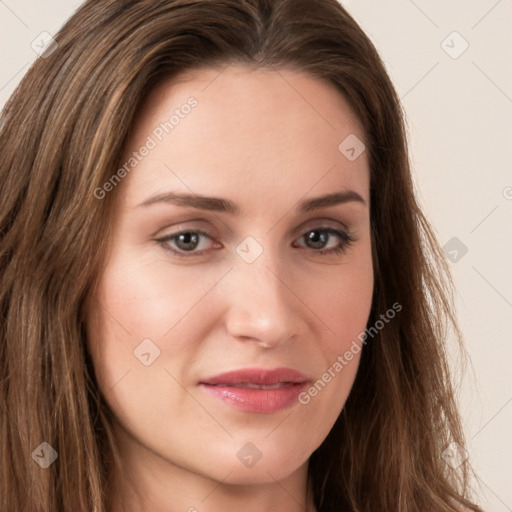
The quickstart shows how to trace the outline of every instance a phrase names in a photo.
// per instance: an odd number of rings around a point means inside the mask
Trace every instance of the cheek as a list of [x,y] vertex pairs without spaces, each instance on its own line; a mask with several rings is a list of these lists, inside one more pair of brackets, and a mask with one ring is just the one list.
[[310,298],[308,303],[322,321],[325,335],[318,337],[319,342],[318,349],[322,354],[323,372],[318,379],[305,393],[299,401],[314,411],[319,419],[318,429],[325,432],[325,424],[321,425],[322,419],[329,418],[330,424],[334,423],[348,396],[356,375],[363,347],[362,341],[371,309],[374,284],[374,278],[371,252],[368,245],[367,250],[359,251],[353,263],[340,267],[338,272],[332,273],[332,278],[320,288],[304,290]]
[[146,262],[142,256],[136,263],[125,263],[119,262],[106,269],[95,297],[100,307],[105,341],[121,338],[130,340],[134,347],[146,337],[156,341],[172,335],[182,321],[192,310],[199,297],[206,294],[210,285],[197,279],[193,279],[191,273],[171,269],[163,262],[156,261]]
[[[335,372],[332,368],[330,373],[335,373],[336,377],[329,380],[329,375],[325,375],[329,382],[329,393],[322,392],[324,402],[329,394],[332,398],[326,401],[336,402],[338,397],[344,397],[351,386],[356,373],[360,357],[362,333],[365,331],[371,308],[374,285],[374,277],[370,238],[369,233],[348,251],[345,261],[337,266],[336,270],[327,269],[328,278],[320,277],[318,288],[309,284],[304,286],[301,292],[303,297],[308,297],[307,304],[315,313],[321,321],[323,335],[316,338],[320,341],[319,348],[322,352],[325,371],[331,368],[348,350],[350,361],[345,362],[342,370]],[[339,369],[339,364],[335,367]]]
[[[176,298],[177,293],[169,293],[170,285],[156,266],[129,264],[118,258],[117,262],[106,268],[96,291],[90,301],[90,312],[87,319],[88,341],[90,352],[94,362],[97,376],[101,380],[103,389],[111,389],[125,373],[132,370],[149,369],[144,366],[145,359],[154,360],[156,364],[163,354],[162,338],[183,315],[183,304],[187,304],[187,288],[181,286],[179,280],[174,279],[172,288],[186,291],[180,293],[180,298]],[[142,354],[150,353],[149,357]]]
[[322,286],[316,289],[310,285],[303,293],[309,298],[308,303],[325,325],[329,334],[323,337],[323,347],[326,358],[330,363],[349,348],[354,340],[359,343],[358,336],[365,330],[371,309],[374,284],[374,277],[370,246],[369,243],[351,254],[350,262],[338,266],[338,271],[330,273],[328,280],[322,280]]
[[187,411],[191,407],[177,382],[183,382],[184,369],[189,368],[195,352],[194,344],[200,343],[200,336],[196,342],[186,328],[190,331],[189,314],[200,296],[204,295],[208,289],[207,284],[196,282],[191,286],[180,272],[169,272],[169,267],[156,261],[149,265],[142,256],[137,264],[131,264],[128,259],[118,258],[115,263],[105,269],[95,294],[90,302],[91,306],[87,319],[88,344],[99,385],[109,405],[122,424],[141,434],[154,430],[155,419],[164,417],[169,412],[169,404],[173,403],[173,423],[169,421],[169,427],[177,428],[181,416],[175,411]]

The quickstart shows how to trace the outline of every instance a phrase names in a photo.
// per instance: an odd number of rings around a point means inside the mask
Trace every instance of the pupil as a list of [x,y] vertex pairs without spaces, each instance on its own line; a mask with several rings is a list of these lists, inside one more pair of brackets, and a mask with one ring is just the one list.
[[[316,231],[311,231],[308,237],[309,241],[313,242],[313,244],[319,244],[321,247],[326,242],[325,238],[327,235],[327,233],[319,231],[320,230],[314,230]],[[320,238],[320,242],[316,239]],[[315,248],[319,248],[317,247],[315,246]],[[318,234],[318,236],[315,235]]]
[[[181,243],[185,239],[184,244],[187,245],[191,243],[194,247],[184,247],[184,249],[189,249],[194,248],[197,243],[197,235],[190,233],[183,233],[178,236],[178,242]],[[190,239],[194,240],[191,242]]]

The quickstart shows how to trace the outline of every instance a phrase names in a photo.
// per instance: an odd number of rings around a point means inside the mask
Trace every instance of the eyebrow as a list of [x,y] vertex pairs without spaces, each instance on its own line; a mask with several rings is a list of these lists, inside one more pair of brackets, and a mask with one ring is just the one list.
[[[168,192],[153,196],[145,200],[136,207],[149,206],[158,203],[167,203],[204,210],[228,213],[234,215],[240,215],[242,210],[237,204],[227,199],[216,197],[212,197],[196,194],[173,192]],[[298,206],[299,213],[306,213],[311,211],[349,202],[357,202],[366,205],[366,201],[356,192],[352,190],[344,190],[301,201]]]

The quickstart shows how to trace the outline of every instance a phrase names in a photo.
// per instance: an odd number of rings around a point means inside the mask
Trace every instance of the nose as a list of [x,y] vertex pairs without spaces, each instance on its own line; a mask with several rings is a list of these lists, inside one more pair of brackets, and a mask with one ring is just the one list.
[[249,264],[243,261],[237,263],[228,278],[222,293],[229,302],[226,321],[226,327],[230,335],[239,340],[258,343],[262,348],[274,348],[301,334],[304,330],[304,322],[300,309],[305,307],[303,303],[297,296],[291,283],[290,271],[285,271],[275,258],[266,258],[262,255],[255,261]]

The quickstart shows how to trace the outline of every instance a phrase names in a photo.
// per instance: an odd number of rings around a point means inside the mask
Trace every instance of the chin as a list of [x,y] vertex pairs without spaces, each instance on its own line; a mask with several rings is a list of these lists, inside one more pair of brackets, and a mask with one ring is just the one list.
[[[234,459],[231,452],[218,457],[215,464],[206,463],[205,469],[213,479],[227,484],[238,485],[261,484],[273,483],[285,479],[308,463],[309,455],[277,450],[275,446],[268,445],[259,450],[250,442],[238,449]],[[210,475],[214,467],[215,475]]]

